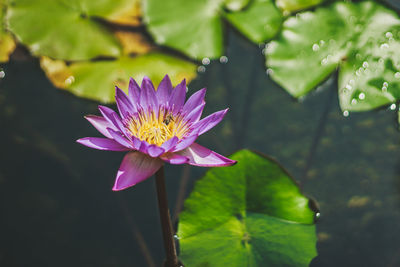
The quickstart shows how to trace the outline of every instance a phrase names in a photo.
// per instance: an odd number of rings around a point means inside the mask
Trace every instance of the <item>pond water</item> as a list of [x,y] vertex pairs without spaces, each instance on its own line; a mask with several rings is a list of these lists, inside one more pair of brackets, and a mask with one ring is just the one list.
[[[227,156],[242,147],[257,150],[276,158],[301,184],[305,194],[317,200],[321,213],[317,226],[319,255],[310,266],[400,266],[400,146],[396,112],[389,108],[371,112],[351,113],[346,118],[339,109],[336,77],[332,77],[313,93],[298,101],[269,79],[265,71],[262,49],[251,44],[231,29],[228,33],[227,63],[211,62],[190,85],[189,94],[203,87],[207,87],[205,115],[230,106],[228,116],[220,125],[200,138],[199,143]],[[77,138],[99,135],[82,116],[86,114],[98,114],[97,103],[79,98],[57,89],[49,82],[40,68],[37,60],[25,55],[14,55],[10,63],[3,65],[5,76],[0,82],[0,158],[0,266],[160,266],[164,256],[153,178],[119,193],[110,191],[124,153],[96,151],[74,143]],[[188,196],[196,180],[205,172],[205,168],[174,166],[167,165],[166,174],[170,208],[175,218],[184,197]]]

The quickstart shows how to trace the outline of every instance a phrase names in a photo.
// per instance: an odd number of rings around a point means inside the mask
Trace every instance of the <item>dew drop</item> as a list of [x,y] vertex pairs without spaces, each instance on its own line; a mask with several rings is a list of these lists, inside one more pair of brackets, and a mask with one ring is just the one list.
[[382,89],[383,92],[387,92],[387,87],[385,86],[383,86]]
[[347,110],[343,111],[343,115],[344,117],[348,117],[349,116],[349,112],[350,111]]
[[365,98],[365,94],[364,93],[360,93],[358,97],[360,100],[366,99]]
[[266,73],[268,76],[273,75],[273,70],[269,68],[266,70]]
[[0,79],[4,78],[5,77],[5,73],[3,69],[0,69]]
[[385,34],[386,38],[392,38],[393,36],[394,35],[390,32],[386,32]]
[[390,107],[391,110],[395,110],[396,108],[396,104],[393,103]]
[[400,72],[396,72],[394,75],[395,78],[399,79],[400,77]]
[[388,87],[388,82],[384,82],[383,85],[384,87]]
[[209,65],[210,63],[210,59],[206,57],[207,58],[203,58],[202,60],[202,64],[205,65]]
[[378,62],[379,64],[383,64],[384,63],[384,59],[383,58],[379,58]]
[[198,72],[200,73],[204,73],[206,71],[206,67],[204,66],[199,66],[197,69]]
[[[221,62],[219,63],[226,64],[228,61],[228,57],[226,56],[221,56],[219,60]],[[263,51],[265,50],[264,48]]]
[[322,48],[325,44],[325,41],[324,40],[320,40],[319,44]]
[[352,78],[349,82],[349,84],[350,84],[354,85],[355,83],[355,82]]
[[348,83],[345,87],[346,89],[351,90],[352,88],[353,87],[349,84]]
[[364,68],[368,68],[369,65],[367,61],[364,61],[362,65]]
[[357,99],[353,98],[351,102],[351,104],[355,105],[355,103],[356,105],[358,101],[357,100]]
[[356,59],[359,60],[363,59],[362,58],[361,54],[357,53],[356,55]]
[[178,235],[174,234],[176,235],[173,236],[175,240],[179,240],[180,239]]
[[327,58],[325,58],[321,61],[321,65],[326,65],[328,62]]
[[70,76],[64,81],[67,86],[68,86],[75,82],[75,77],[74,76]]
[[382,43],[380,47],[381,49],[385,49],[389,48],[389,45],[387,43],[383,43],[383,45]]
[[314,45],[313,43],[312,50],[314,51],[318,51],[320,49],[319,45],[315,43]]

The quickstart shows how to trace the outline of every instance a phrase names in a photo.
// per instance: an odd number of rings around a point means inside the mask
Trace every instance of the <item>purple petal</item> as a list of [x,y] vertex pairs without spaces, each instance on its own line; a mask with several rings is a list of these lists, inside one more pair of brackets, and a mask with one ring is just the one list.
[[149,155],[154,158],[157,157],[158,157],[166,151],[162,148],[153,144],[149,146],[148,147],[147,151],[148,155]]
[[189,158],[188,164],[196,166],[207,167],[212,167],[229,166],[235,164],[236,162],[206,148],[195,143],[194,142],[191,146],[184,150],[177,152],[179,154],[188,158]]
[[134,185],[146,179],[154,174],[162,165],[162,161],[157,158],[152,158],[142,153],[138,152],[131,152],[126,154],[124,158],[118,171],[114,186],[112,191],[117,191],[125,189]]
[[196,134],[189,136],[179,142],[171,151],[174,152],[182,150],[188,147],[197,139],[198,135],[194,135]]
[[87,115],[89,116],[85,116],[85,120],[86,119],[102,134],[106,137],[108,138],[112,138],[107,129],[108,128],[110,128],[114,130],[118,130],[113,125],[104,118],[99,116],[91,115]]
[[194,124],[193,128],[194,128],[198,135],[200,135],[206,132],[215,126],[222,120],[226,113],[227,113],[228,109],[226,109],[214,113],[199,121],[195,124]]
[[203,103],[193,109],[189,114],[185,116],[186,120],[193,122],[198,122],[202,114],[205,104],[206,103]]
[[119,132],[113,130],[109,128],[108,130],[113,139],[117,142],[123,146],[124,146],[131,149],[133,148],[132,144]]
[[116,86],[116,95],[115,97],[117,105],[119,112],[120,113],[122,118],[125,118],[129,116],[129,114],[132,114],[137,111],[136,110],[127,96],[121,89]]
[[173,113],[176,113],[180,111],[184,103],[186,95],[186,81],[185,79],[173,89],[170,97],[168,103],[169,101],[169,107],[172,108]]
[[189,159],[189,158],[186,157],[175,153],[166,153],[160,157],[162,160],[168,163],[173,164],[183,164],[188,163]]
[[187,101],[183,107],[182,112],[183,110],[183,114],[188,114],[193,110],[200,105],[204,103],[204,99],[206,92],[206,88],[203,88],[192,95]]
[[151,145],[145,141],[141,141],[140,148],[139,146],[139,151],[145,154],[148,154],[148,147]]
[[128,92],[129,90],[129,98],[131,102],[134,106],[137,106],[139,104],[140,94],[140,88],[139,86],[133,78],[130,78],[129,87]]
[[151,81],[148,77],[144,77],[142,82],[140,94],[140,104],[143,108],[143,109],[147,110],[148,107],[152,107],[150,108],[155,109],[158,107],[158,103],[154,87]]
[[167,103],[169,99],[172,92],[172,84],[170,79],[168,75],[165,75],[165,76],[161,82],[160,83],[156,92],[156,95],[159,103]]
[[162,146],[161,146],[165,151],[166,152],[170,151],[177,143],[179,140],[179,138],[175,136],[171,138],[162,144]]
[[124,127],[120,118],[117,113],[113,110],[107,107],[99,105],[98,107],[101,113],[105,119],[111,123],[114,127],[115,128],[122,132],[124,132]]
[[127,151],[130,149],[124,146],[123,146],[114,140],[106,138],[89,137],[85,137],[85,138],[78,139],[77,142],[88,147],[100,150],[117,151]]

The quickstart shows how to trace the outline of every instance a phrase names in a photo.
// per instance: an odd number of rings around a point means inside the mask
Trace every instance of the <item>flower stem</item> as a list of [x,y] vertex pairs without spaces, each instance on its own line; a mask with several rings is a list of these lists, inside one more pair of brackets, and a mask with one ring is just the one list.
[[163,236],[166,258],[164,265],[166,267],[179,267],[179,263],[178,261],[174,239],[173,235],[173,231],[168,204],[166,188],[165,184],[164,167],[162,166],[156,173],[156,184],[158,201],[159,211]]

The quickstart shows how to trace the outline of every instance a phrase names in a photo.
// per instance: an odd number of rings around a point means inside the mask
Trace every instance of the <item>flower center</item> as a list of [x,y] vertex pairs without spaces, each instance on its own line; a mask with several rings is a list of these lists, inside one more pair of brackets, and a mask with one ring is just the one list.
[[160,146],[166,141],[175,136],[181,139],[189,132],[189,127],[188,123],[180,114],[174,115],[164,108],[162,106],[157,112],[153,111],[144,112],[146,111],[141,110],[127,121],[126,126],[130,133],[134,136],[141,140],[155,145]]

